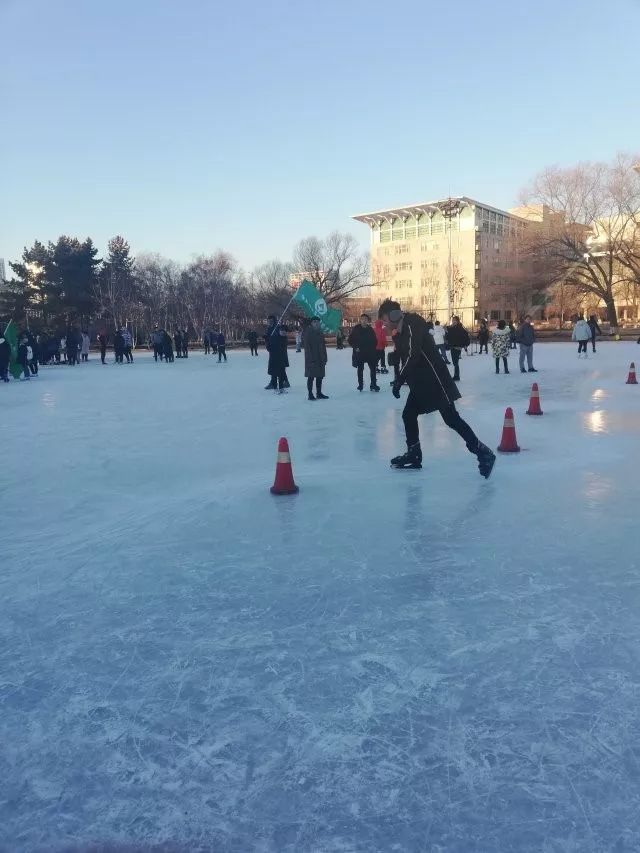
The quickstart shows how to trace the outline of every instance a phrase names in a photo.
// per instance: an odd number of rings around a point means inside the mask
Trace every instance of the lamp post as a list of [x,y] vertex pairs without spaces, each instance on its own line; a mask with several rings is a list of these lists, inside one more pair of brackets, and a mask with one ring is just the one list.
[[446,201],[441,202],[438,207],[443,217],[448,224],[448,247],[449,259],[448,268],[447,299],[448,322],[450,322],[452,314],[453,265],[452,254],[452,221],[459,213],[462,206],[460,200],[449,197]]

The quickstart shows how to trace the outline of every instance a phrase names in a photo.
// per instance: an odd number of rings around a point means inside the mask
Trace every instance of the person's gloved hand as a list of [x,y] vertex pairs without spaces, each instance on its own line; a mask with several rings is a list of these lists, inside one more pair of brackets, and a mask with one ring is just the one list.
[[397,399],[400,399],[401,394],[400,393],[400,388],[401,386],[396,382],[394,382],[392,386],[392,392],[393,396]]

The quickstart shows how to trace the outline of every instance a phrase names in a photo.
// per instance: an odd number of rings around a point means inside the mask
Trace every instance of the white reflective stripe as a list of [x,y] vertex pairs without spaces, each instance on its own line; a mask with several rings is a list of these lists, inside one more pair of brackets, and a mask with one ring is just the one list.
[[507,428],[514,428],[514,420],[512,419],[505,419],[504,422],[504,427]]
[[278,452],[277,457],[277,462],[278,464],[283,463],[290,463],[290,454],[287,452]]
[[402,376],[411,358],[412,354],[412,331],[410,323],[409,325],[409,353],[406,361],[401,370],[399,374],[399,380]]

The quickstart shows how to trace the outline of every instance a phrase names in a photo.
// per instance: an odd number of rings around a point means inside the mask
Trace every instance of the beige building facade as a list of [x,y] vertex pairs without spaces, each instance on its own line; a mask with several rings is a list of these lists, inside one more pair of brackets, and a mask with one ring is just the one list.
[[530,310],[531,291],[527,289],[528,267],[525,248],[528,233],[543,226],[551,212],[541,206],[505,211],[463,196],[356,215],[354,219],[367,225],[370,231],[372,296],[395,298],[407,310],[416,310],[424,316],[447,324],[453,314],[459,315],[464,326],[473,327],[480,317],[516,321],[522,312]]

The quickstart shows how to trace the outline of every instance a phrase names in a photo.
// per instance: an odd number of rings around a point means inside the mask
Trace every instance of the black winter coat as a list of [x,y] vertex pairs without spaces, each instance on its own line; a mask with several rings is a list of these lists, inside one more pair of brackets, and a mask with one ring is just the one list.
[[10,362],[11,352],[11,347],[9,343],[5,338],[1,338],[0,349],[0,369],[5,370],[8,368]]
[[460,324],[448,326],[446,329],[446,335],[445,339],[448,347],[451,349],[463,349],[469,346],[470,340],[468,331]]
[[325,375],[325,368],[327,361],[327,350],[324,335],[321,329],[310,325],[303,332],[302,339],[305,361],[305,377],[322,379]]
[[394,342],[402,364],[399,377],[400,385],[407,383],[421,413],[429,413],[453,404],[461,395],[434,343],[433,336],[429,333],[426,321],[419,314],[409,313],[404,315],[401,330],[395,335]]
[[364,362],[375,361],[377,357],[377,350],[376,352],[377,341],[375,332],[371,326],[363,326],[358,323],[351,331],[348,339],[349,345],[353,348],[355,360],[359,362]]
[[275,377],[281,374],[289,365],[287,350],[288,339],[284,328],[276,324],[268,327],[265,337],[265,344],[266,348],[269,353],[268,370],[269,375]]

